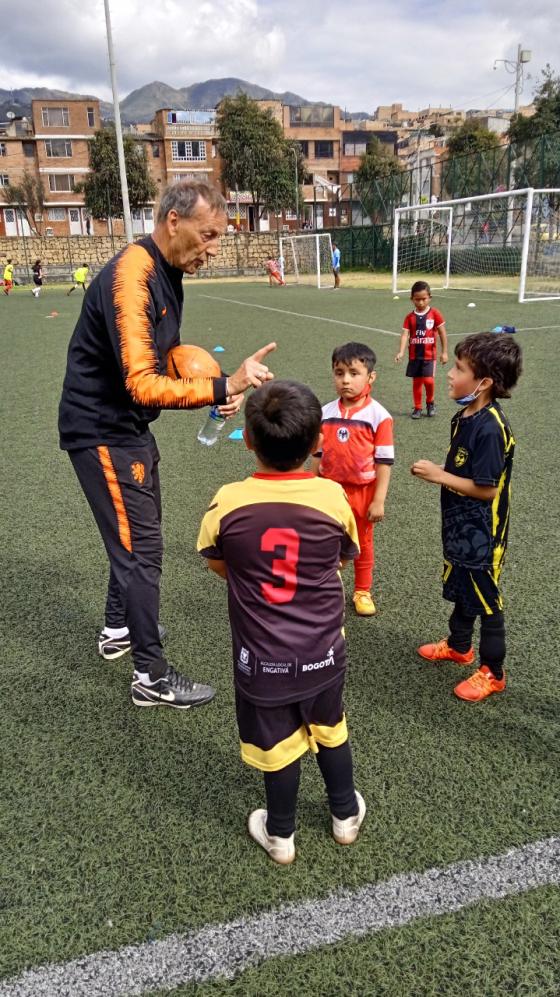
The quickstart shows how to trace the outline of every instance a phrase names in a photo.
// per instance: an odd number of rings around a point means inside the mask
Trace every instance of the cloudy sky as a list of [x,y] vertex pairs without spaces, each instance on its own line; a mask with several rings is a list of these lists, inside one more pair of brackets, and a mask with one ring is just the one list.
[[[560,74],[560,2],[554,0],[445,0],[241,0],[110,0],[120,97],[155,79],[178,88],[211,78],[234,76],[280,91],[291,90],[308,99],[335,103],[350,110],[374,110],[377,105],[399,101],[409,108],[450,104],[459,107],[513,106],[513,78],[501,64],[493,71],[494,59],[515,58],[518,43],[533,51],[529,71],[533,78],[526,81],[522,101],[527,103],[547,61]],[[103,1],[93,0],[20,0],[10,5],[8,33],[5,21],[0,52],[0,89],[43,85],[110,97]]]

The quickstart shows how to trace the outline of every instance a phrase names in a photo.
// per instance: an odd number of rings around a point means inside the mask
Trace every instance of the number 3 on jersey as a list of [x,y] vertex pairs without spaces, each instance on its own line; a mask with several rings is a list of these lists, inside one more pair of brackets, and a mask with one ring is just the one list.
[[277,548],[283,548],[285,552],[283,557],[274,557],[271,566],[272,574],[283,581],[284,585],[277,585],[267,582],[261,584],[262,593],[268,604],[284,604],[290,602],[295,596],[297,585],[297,569],[299,553],[300,537],[294,529],[288,528],[269,528],[262,534],[260,550],[264,552],[276,552]]

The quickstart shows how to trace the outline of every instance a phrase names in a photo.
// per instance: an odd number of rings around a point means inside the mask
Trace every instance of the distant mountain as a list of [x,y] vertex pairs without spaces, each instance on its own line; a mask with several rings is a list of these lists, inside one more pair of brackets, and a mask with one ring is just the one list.
[[[171,108],[175,110],[206,109],[215,107],[223,97],[243,92],[253,99],[279,100],[288,105],[319,103],[309,101],[297,94],[288,91],[279,93],[238,78],[224,78],[210,80],[177,89],[158,81],[147,84],[133,91],[120,102],[121,116],[125,123],[149,123],[153,118],[155,111],[163,107]],[[31,117],[31,101],[35,99],[60,100],[93,98],[91,94],[86,95],[41,87],[26,87],[12,90],[0,89],[0,120],[5,122],[8,111],[16,115]],[[113,117],[113,107],[111,102],[99,101],[102,119],[109,120]],[[360,112],[357,116],[361,117],[366,112]],[[348,117],[354,116],[347,112]]]
[[121,103],[121,114],[124,120],[130,123],[150,122],[153,118],[155,111],[163,107],[171,108],[177,110],[214,108],[224,97],[242,92],[254,99],[278,99],[287,104],[305,104],[310,102],[304,98],[291,92],[277,93],[262,87],[237,78],[211,79],[188,87],[175,89],[161,82],[153,82],[131,92]]

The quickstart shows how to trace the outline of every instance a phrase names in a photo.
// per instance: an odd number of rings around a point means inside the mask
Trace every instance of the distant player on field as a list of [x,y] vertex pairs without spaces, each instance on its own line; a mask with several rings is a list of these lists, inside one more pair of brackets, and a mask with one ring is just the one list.
[[443,598],[455,604],[449,622],[450,637],[418,648],[418,654],[433,662],[450,661],[469,666],[474,660],[472,637],[476,617],[480,615],[480,667],[475,673],[455,687],[455,694],[462,700],[477,702],[506,688],[506,678],[503,666],[506,652],[503,602],[499,584],[507,546],[510,508],[510,487],[515,441],[507,419],[496,399],[508,398],[521,373],[521,349],[509,336],[480,333],[467,337],[455,347],[455,364],[448,375],[450,397],[464,408],[452,418],[450,447],[443,467],[426,460],[419,460],[411,468],[413,475],[441,486],[442,529],[444,562],[443,575]]
[[3,290],[4,294],[8,296],[13,287],[14,278],[13,277],[14,267],[11,258],[7,259],[3,274]]
[[371,594],[374,563],[373,526],[384,519],[385,503],[394,456],[392,419],[387,410],[371,397],[371,389],[376,377],[376,355],[366,344],[351,342],[335,349],[332,355],[333,375],[338,398],[322,408],[322,448],[314,457],[312,469],[322,477],[329,478],[342,484],[355,517],[359,534],[360,554],[354,563],[354,607],[359,616],[373,616],[377,611]]
[[31,290],[35,298],[39,298],[43,282],[43,272],[40,258],[37,259],[32,268],[34,288]]
[[265,263],[265,268],[268,274],[269,284],[272,288],[274,282],[282,286],[285,284],[280,263],[272,257],[268,257]]
[[76,269],[73,274],[73,285],[67,293],[68,297],[77,287],[81,287],[85,295],[86,283],[89,271],[89,267],[87,263],[83,263],[82,266]]
[[334,279],[334,289],[338,289],[340,286],[340,269],[341,253],[336,243],[332,242],[332,267]]
[[274,861],[287,865],[295,859],[294,832],[301,757],[310,749],[316,756],[326,787],[332,819],[332,834],[339,845],[355,842],[367,808],[354,788],[352,762],[342,698],[345,673],[344,598],[339,567],[358,554],[356,524],[342,488],[334,482],[319,479],[303,469],[306,459],[318,443],[321,424],[321,405],[308,387],[289,381],[271,382],[255,391],[246,404],[246,442],[256,455],[258,471],[250,478],[223,486],[213,499],[201,525],[198,548],[212,570],[227,580],[230,622],[232,634],[237,716],[243,761],[264,773],[267,808],[255,810],[249,817],[249,833]]
[[408,340],[409,359],[406,371],[407,377],[413,378],[413,408],[411,419],[419,419],[422,414],[422,388],[425,388],[427,413],[429,418],[436,415],[435,400],[435,373],[437,354],[437,338],[439,337],[441,348],[441,364],[447,363],[447,337],[443,315],[436,309],[431,306],[431,289],[426,281],[416,281],[411,288],[411,298],[415,309],[407,315],[404,321],[399,350],[395,358],[396,363],[403,359],[405,346]]

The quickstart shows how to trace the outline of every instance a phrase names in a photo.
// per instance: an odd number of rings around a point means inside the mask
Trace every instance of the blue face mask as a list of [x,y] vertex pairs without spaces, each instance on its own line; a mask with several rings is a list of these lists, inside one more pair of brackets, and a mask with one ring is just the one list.
[[472,402],[476,401],[476,400],[481,392],[479,391],[480,385],[482,382],[481,380],[472,393],[459,398],[454,399],[457,404],[461,406],[466,406]]

